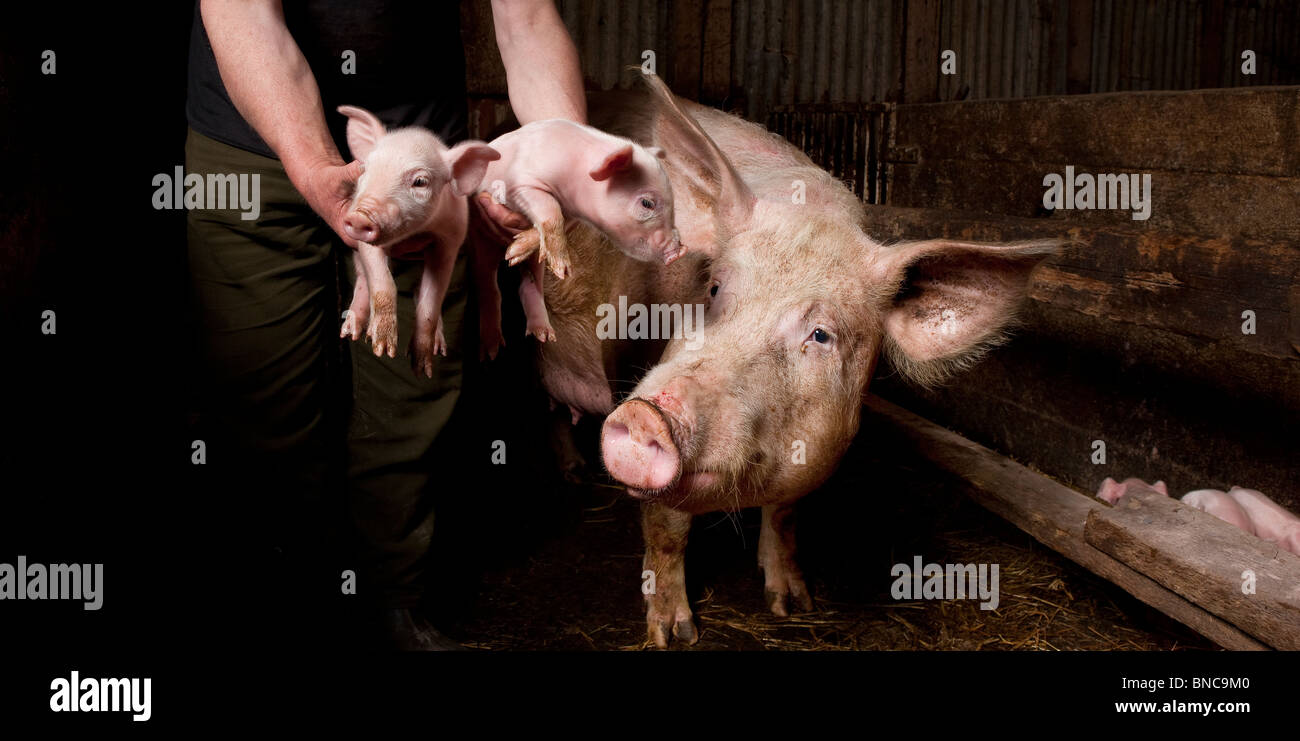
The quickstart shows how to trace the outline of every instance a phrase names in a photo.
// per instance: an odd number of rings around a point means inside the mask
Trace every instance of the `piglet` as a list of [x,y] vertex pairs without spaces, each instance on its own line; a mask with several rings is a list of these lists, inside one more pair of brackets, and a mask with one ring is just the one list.
[[1114,505],[1118,499],[1131,491],[1141,489],[1148,489],[1153,490],[1164,496],[1169,496],[1164,481],[1159,481],[1149,485],[1143,480],[1136,478],[1129,478],[1119,484],[1111,478],[1107,477],[1102,483],[1096,496],[1109,504]]
[[1227,493],[1248,515],[1254,526],[1254,533],[1263,539],[1274,542],[1290,552],[1300,556],[1300,517],[1286,510],[1258,491],[1233,486]]
[[1256,529],[1253,523],[1253,518],[1244,510],[1234,498],[1219,490],[1204,489],[1192,491],[1186,494],[1181,498],[1182,502],[1200,510],[1204,511],[1249,533],[1256,533]]
[[434,354],[447,354],[441,323],[441,306],[448,288],[454,261],[466,234],[468,219],[467,195],[477,190],[489,163],[501,155],[481,141],[465,141],[449,149],[431,132],[418,126],[388,131],[373,113],[353,106],[340,106],[338,112],[348,117],[347,142],[353,156],[364,164],[343,226],[348,236],[358,241],[356,288],[340,336],[358,340],[363,326],[376,356],[397,356],[396,286],[388,265],[389,256],[420,253],[425,265],[416,296],[416,323],[410,349],[415,371],[432,378]]
[[[525,215],[535,228],[518,235],[503,256],[512,266],[534,256],[519,289],[527,320],[527,332],[544,341],[556,339],[544,306],[542,259],[561,280],[570,273],[571,259],[565,233],[566,217],[585,220],[606,234],[620,252],[636,260],[672,262],[684,253],[674,222],[671,185],[662,163],[665,152],[567,120],[553,119],[529,123],[490,142],[502,158],[490,164],[480,187],[500,203]],[[500,345],[500,296],[496,284],[496,266],[501,260],[500,246],[484,243],[474,249],[484,251],[478,262],[483,355],[494,357]]]

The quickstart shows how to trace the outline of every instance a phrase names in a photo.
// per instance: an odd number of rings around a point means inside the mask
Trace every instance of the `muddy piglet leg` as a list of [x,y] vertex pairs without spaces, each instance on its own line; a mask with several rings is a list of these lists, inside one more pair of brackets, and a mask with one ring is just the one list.
[[765,576],[765,596],[770,610],[777,616],[786,617],[790,615],[792,605],[802,612],[808,612],[814,609],[813,601],[796,560],[794,504],[789,504],[767,505],[762,508],[762,521],[758,549],[759,565]]
[[654,589],[646,593],[648,638],[660,648],[668,648],[670,634],[689,644],[697,643],[698,636],[686,592],[684,565],[685,550],[692,517],[688,514],[649,502],[642,507],[642,523],[646,549],[643,564],[643,592],[648,591],[645,585],[652,584]]
[[[519,206],[519,210],[530,220],[537,232],[538,242],[537,250],[539,255],[558,278],[563,279],[569,275],[571,265],[565,232],[565,218],[559,203],[547,192],[532,187],[520,187],[511,193],[511,199]],[[532,240],[525,232],[518,235],[506,253],[506,258],[510,265],[516,265],[531,254]]]
[[446,344],[442,332],[441,307],[449,285],[458,247],[449,248],[440,243],[435,243],[424,250],[424,264],[416,299],[415,326],[410,348],[413,368],[417,375],[422,374],[432,379],[434,355],[446,355]]
[[356,277],[353,297],[349,308],[345,314],[340,336],[354,341],[360,339],[367,325],[369,314],[369,292],[364,269],[360,261],[355,260]]
[[543,284],[545,273],[541,260],[535,256],[529,260],[527,267],[520,281],[519,294],[526,320],[526,336],[533,335],[541,342],[556,341],[556,335],[550,322],[545,304]]
[[395,282],[389,269],[387,252],[381,248],[362,242],[357,249],[357,260],[362,266],[369,291],[370,314],[367,329],[367,335],[372,344],[373,353],[377,356],[396,357],[397,333],[396,298],[397,294]]

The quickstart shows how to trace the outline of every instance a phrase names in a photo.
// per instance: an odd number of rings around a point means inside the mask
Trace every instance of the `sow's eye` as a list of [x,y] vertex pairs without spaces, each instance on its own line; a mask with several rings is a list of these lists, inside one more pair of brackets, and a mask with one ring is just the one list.
[[801,345],[801,352],[807,352],[808,348],[815,345],[828,348],[832,346],[834,342],[834,336],[827,330],[820,326],[814,328]]

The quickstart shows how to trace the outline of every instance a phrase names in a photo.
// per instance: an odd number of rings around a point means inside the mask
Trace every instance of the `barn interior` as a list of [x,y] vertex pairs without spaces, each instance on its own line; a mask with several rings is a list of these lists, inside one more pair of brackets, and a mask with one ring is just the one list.
[[[1050,237],[1074,242],[1036,272],[1012,339],[939,389],[920,390],[881,363],[858,437],[832,479],[800,504],[802,561],[819,610],[781,619],[767,613],[755,560],[759,521],[756,510],[700,517],[691,533],[689,587],[704,650],[1198,650],[1300,648],[1300,558],[1244,539],[1168,502],[1133,499],[1128,509],[1107,507],[1091,497],[1104,478],[1164,480],[1173,492],[1243,485],[1300,513],[1300,213],[1300,5],[1271,0],[557,0],[591,90],[631,89],[648,63],[676,94],[737,114],[780,133],[863,198],[863,229],[880,242],[942,237],[991,242]],[[3,364],[15,419],[2,452],[15,481],[42,494],[12,497],[0,531],[30,555],[113,553],[116,599],[139,608],[66,633],[67,650],[176,629],[174,598],[219,615],[240,594],[197,574],[240,574],[241,523],[222,513],[232,493],[207,490],[189,461],[192,393],[183,305],[184,250],[159,248],[184,241],[184,213],[155,211],[125,185],[86,203],[56,197],[81,180],[85,151],[110,152],[115,182],[145,184],[183,157],[186,47],[192,4],[157,11],[150,38],[122,44],[87,23],[50,38],[23,29],[56,27],[59,9],[38,7],[39,21],[2,28],[5,67],[59,43],[61,74],[47,84],[32,77],[0,76],[0,107],[28,112],[2,122],[0,152],[21,187],[0,192],[4,231],[0,310],[29,318],[59,299],[61,340]],[[480,649],[646,650],[637,507],[600,467],[598,419],[582,419],[575,433],[586,467],[562,472],[547,404],[517,312],[506,315],[509,343],[501,357],[466,374],[460,433],[433,464],[462,474],[440,495],[428,610],[448,636]],[[488,137],[510,114],[487,1],[460,2],[472,136]],[[976,600],[895,599],[889,569],[919,554],[929,563],[999,563],[1002,587],[998,609],[981,610]],[[1135,220],[1131,210],[1046,209],[1044,175],[1077,172],[1150,174],[1150,218]],[[501,436],[505,419],[512,465],[494,467],[479,453]],[[1240,593],[1240,558],[1260,574],[1261,596]],[[83,81],[73,70],[112,68],[116,84]],[[49,612],[32,612],[31,630],[53,630]],[[45,340],[26,319],[17,336],[34,344]],[[1160,524],[1172,522],[1183,541],[1162,542]],[[96,125],[110,134],[83,144],[75,137]],[[87,237],[87,225],[107,224],[113,238]]]
[[[916,438],[878,459],[866,439],[904,436],[924,422],[891,411],[898,405],[1061,487],[1056,496],[1091,495],[1105,477],[1166,481],[1171,492],[1239,486],[1261,490],[1292,511],[1300,510],[1297,433],[1300,416],[1300,226],[1293,205],[1300,201],[1300,9],[1289,3],[1222,0],[1092,0],[753,2],[708,0],[629,3],[565,0],[558,5],[580,52],[589,89],[631,88],[645,62],[677,93],[764,124],[796,145],[863,198],[865,231],[882,242],[943,237],[989,242],[1061,236],[1079,243],[1037,271],[1014,339],[937,390],[918,390],[883,365],[870,387],[889,410],[871,408],[840,474],[806,501],[800,537],[823,545],[830,580],[895,563],[874,529],[879,518],[916,524],[882,531],[956,540],[959,552],[1015,543],[1026,563],[1059,565],[1061,583],[1091,598],[1059,601],[1035,589],[1058,582],[1040,573],[1001,577],[1014,598],[998,614],[1032,614],[965,634],[941,617],[918,623],[922,602],[899,607],[884,593],[848,599],[857,608],[790,621],[766,617],[753,583],[731,603],[723,596],[753,558],[758,522],[745,516],[722,517],[692,530],[738,560],[729,578],[697,574],[703,645],[714,647],[1060,648],[1261,647],[1260,642],[1195,606],[1213,599],[1116,578],[1078,528],[1079,547],[1043,545],[1052,538],[1034,523],[1044,508],[1033,479],[983,486],[1018,492],[966,500],[980,474],[968,463],[942,462],[944,441]],[[1044,175],[1077,172],[1150,174],[1151,210],[1144,220],[1129,210],[1050,210],[1043,205]],[[506,118],[505,80],[484,6],[462,4],[473,124],[486,133]],[[628,592],[629,622],[557,618],[565,630],[503,630],[482,615],[466,624],[470,636],[527,635],[540,645],[611,648],[641,645],[636,592]],[[618,552],[630,574],[639,559],[635,517],[597,468],[576,536],[613,525],[632,527]],[[498,576],[513,587],[536,578],[552,558],[581,574],[592,549],[577,561],[550,552]],[[817,534],[819,507],[854,510],[855,532]],[[1257,628],[1278,645],[1295,646],[1292,629]],[[902,475],[887,463],[910,452],[918,470]],[[1286,622],[1299,616],[1293,603],[1280,608]],[[1293,583],[1298,575],[1289,559],[1281,573]],[[512,604],[506,588],[486,593]]]

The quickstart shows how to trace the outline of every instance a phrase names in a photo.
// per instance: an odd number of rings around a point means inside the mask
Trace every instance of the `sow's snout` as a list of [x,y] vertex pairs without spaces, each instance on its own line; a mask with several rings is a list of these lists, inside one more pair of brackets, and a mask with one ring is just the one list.
[[673,438],[670,423],[662,410],[650,401],[635,398],[622,403],[606,419],[602,428],[601,447],[604,464],[611,476],[632,489],[644,492],[652,492],[668,488],[678,481],[682,470],[681,454]]

